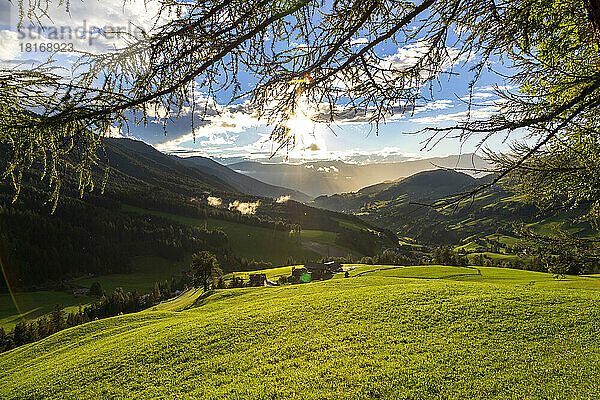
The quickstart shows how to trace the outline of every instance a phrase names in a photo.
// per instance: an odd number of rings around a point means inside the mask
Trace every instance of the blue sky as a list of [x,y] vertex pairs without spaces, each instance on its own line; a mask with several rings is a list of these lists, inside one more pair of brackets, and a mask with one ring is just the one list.
[[[268,139],[272,128],[257,118],[250,104],[228,104],[230,93],[218,93],[214,99],[202,96],[202,87],[198,91],[198,105],[208,104],[209,113],[205,117],[206,121],[192,130],[189,113],[176,120],[159,108],[150,111],[149,125],[130,126],[129,133],[115,129],[115,135],[129,136],[146,142],[165,152],[183,155],[204,155],[222,160],[243,158],[267,161],[283,161],[297,162],[319,159],[336,159],[361,163],[388,161],[474,152],[481,138],[472,138],[464,142],[454,139],[446,139],[431,147],[424,149],[424,142],[430,135],[413,133],[426,127],[448,125],[464,119],[467,108],[465,101],[472,74],[469,70],[475,60],[464,60],[452,68],[453,76],[443,75],[432,85],[432,100],[419,103],[413,115],[392,115],[387,122],[380,124],[377,133],[375,127],[358,119],[340,119],[330,125],[310,122],[311,110],[316,105],[306,104],[307,116],[297,123],[297,144],[295,148],[282,150],[272,158],[275,145]],[[156,12],[154,5],[144,5],[143,0],[134,0],[123,5],[122,0],[72,2],[68,14],[64,8],[50,9],[50,19],[43,19],[45,27],[69,27],[78,33],[55,39],[48,39],[50,30],[26,30],[27,36],[17,34],[15,8],[10,16],[0,3],[0,62],[5,66],[27,65],[44,59],[49,53],[27,51],[23,46],[42,43],[58,43],[75,46],[75,50],[101,52],[120,43],[118,39],[101,35],[109,26],[132,27],[131,22],[141,26],[150,26]],[[498,99],[493,90],[494,85],[504,86],[506,82],[498,75],[486,71],[479,79],[474,91],[474,102],[479,105],[473,108],[472,118],[485,118],[495,111]],[[401,46],[388,44],[378,49],[378,53],[401,65],[414,55],[414,45]],[[66,52],[54,57],[59,65],[70,66],[77,58],[76,52]],[[507,142],[504,137],[495,137],[486,142],[487,147],[497,150],[507,149]],[[254,80],[246,74],[240,74],[242,86],[250,88]]]

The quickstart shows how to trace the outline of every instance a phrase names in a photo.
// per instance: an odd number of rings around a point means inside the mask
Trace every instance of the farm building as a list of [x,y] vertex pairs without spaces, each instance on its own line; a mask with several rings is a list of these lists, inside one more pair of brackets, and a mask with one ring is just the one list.
[[258,286],[265,286],[267,282],[266,274],[262,273],[258,274],[249,274],[249,280],[247,284],[247,286],[257,287]]
[[313,262],[304,264],[304,267],[298,268],[292,267],[291,281],[294,283],[306,283],[314,280],[327,279],[331,278],[334,273],[342,271],[341,263],[333,262],[321,263]]
[[291,276],[294,277],[299,277],[304,273],[308,272],[306,268],[298,268],[292,267],[292,272]]
[[342,271],[341,263],[333,262],[328,262],[326,263],[306,263],[304,266],[307,271],[311,274],[313,280],[320,279],[327,279],[332,277],[334,273]]

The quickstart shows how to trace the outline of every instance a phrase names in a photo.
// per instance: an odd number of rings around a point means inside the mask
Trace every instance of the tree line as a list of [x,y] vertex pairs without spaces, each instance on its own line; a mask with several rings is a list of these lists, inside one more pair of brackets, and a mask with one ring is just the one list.
[[33,206],[28,206],[27,200],[36,203],[36,191],[25,191],[15,205],[10,204],[11,198],[6,192],[0,192],[0,245],[3,249],[2,261],[9,280],[13,285],[21,287],[32,286],[65,279],[89,273],[96,274],[129,273],[131,258],[141,255],[154,255],[173,260],[182,260],[185,255],[197,248],[206,248],[223,255],[228,247],[228,236],[220,230],[208,230],[198,227],[179,224],[165,217],[120,212],[70,198],[62,197],[63,205],[52,216]]
[[67,313],[57,304],[49,315],[40,317],[34,321],[22,321],[16,324],[10,331],[6,332],[4,328],[0,327],[0,352],[7,351],[16,347],[39,340],[65,329],[92,321],[113,316],[137,312],[154,306],[158,303],[170,299],[193,283],[188,275],[181,277],[155,283],[153,289],[147,293],[141,294],[136,290],[128,291],[118,288],[110,295],[102,294],[100,300],[85,307],[80,306],[78,311]]

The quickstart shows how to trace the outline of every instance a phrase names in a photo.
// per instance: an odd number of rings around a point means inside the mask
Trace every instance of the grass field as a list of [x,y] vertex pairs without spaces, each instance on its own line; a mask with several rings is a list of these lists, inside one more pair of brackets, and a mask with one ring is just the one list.
[[[69,309],[76,309],[80,305],[88,304],[96,300],[96,298],[84,296],[78,297],[64,292],[54,291],[35,291],[33,292],[18,292],[14,293],[14,301],[10,294],[0,294],[0,326],[6,330],[10,329],[24,318],[27,321],[34,320],[52,311],[57,303],[62,307],[69,307]],[[19,314],[19,309],[22,314]]]
[[[226,221],[209,219],[208,228],[219,228],[228,234],[230,242],[233,246],[233,253],[247,258],[272,262],[276,264],[285,264],[290,254],[297,260],[320,258],[318,254],[304,248],[295,240],[289,237],[287,233],[273,231],[269,229],[244,225]],[[137,290],[141,293],[149,292],[157,281],[169,280],[171,276],[189,268],[190,261],[189,257],[179,262],[152,256],[135,257],[131,262],[132,272],[128,274],[114,274],[78,279],[72,282],[78,285],[89,287],[95,282],[99,282],[103,290],[110,294],[119,286],[126,291]],[[67,312],[75,310],[79,304],[85,305],[93,302],[95,298],[77,297],[61,292],[21,292],[16,295],[17,303],[27,320],[33,320],[52,311],[56,304],[66,307],[76,307],[66,309]],[[0,294],[0,326],[9,329],[22,319],[9,294]],[[302,240],[331,245],[335,244],[336,233],[316,230],[304,230],[302,234]],[[181,223],[202,225],[205,223],[197,219],[183,217],[157,212],[150,213],[171,217]],[[147,212],[145,210],[125,207],[129,211]]]
[[99,282],[103,290],[107,293],[112,293],[117,287],[121,287],[126,291],[130,291],[135,289],[142,293],[150,291],[154,286],[155,282],[166,280],[170,280],[171,276],[189,268],[191,260],[191,256],[181,261],[174,261],[152,256],[135,257],[131,262],[132,272],[128,274],[113,274],[75,280],[74,283],[83,286],[89,287],[95,282]]
[[[275,231],[271,229],[253,226],[227,221],[208,218],[207,227],[211,229],[219,228],[228,235],[231,248],[233,254],[251,259],[270,262],[276,265],[285,264],[289,255],[299,260],[318,258],[318,254],[305,248],[286,232]],[[144,214],[160,215],[186,225],[204,226],[204,220],[180,216],[124,205],[122,210]],[[323,238],[327,241],[331,240],[330,235],[336,235],[332,232],[312,231],[302,231],[302,240],[307,240],[304,235],[314,237],[318,243]]]
[[[123,398],[292,399],[599,399],[600,387],[600,310],[594,306],[600,299],[600,279],[574,277],[556,282],[548,274],[495,268],[479,268],[480,274],[468,274],[453,267],[428,266],[400,268],[351,278],[280,287],[220,290],[206,295],[194,290],[153,310],[96,321],[57,333],[43,340],[0,355],[0,398]],[[359,266],[352,274],[373,270],[379,266]]]
[[[24,318],[29,321],[36,319],[51,312],[57,303],[64,308],[65,312],[77,311],[79,305],[86,305],[98,300],[96,297],[82,296],[78,297],[61,291],[32,291],[28,292],[17,292],[14,299],[8,294],[0,294],[0,327],[10,329]],[[137,257],[132,260],[132,274],[112,274],[74,280],[71,282],[79,286],[89,287],[95,282],[99,282],[106,293],[111,294],[118,286],[126,291],[137,290],[141,293],[149,292],[153,287],[155,282],[170,279],[173,274],[189,268],[190,260],[176,262],[156,257]],[[19,314],[18,307],[23,314]]]

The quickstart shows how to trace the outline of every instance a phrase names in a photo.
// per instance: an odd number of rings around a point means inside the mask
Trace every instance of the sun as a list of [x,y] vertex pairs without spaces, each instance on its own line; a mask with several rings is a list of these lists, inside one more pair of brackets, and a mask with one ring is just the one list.
[[317,108],[302,98],[297,103],[293,113],[290,113],[283,125],[287,128],[287,135],[292,138],[295,145],[290,151],[289,156],[301,158],[310,158],[321,157],[326,151],[326,147],[323,132],[322,124],[315,122],[313,118],[317,115]]
[[285,122],[285,125],[288,129],[289,134],[297,138],[304,136],[307,133],[312,133],[315,128],[315,124],[312,120],[310,115],[305,112],[305,110],[299,109],[297,108],[289,117]]

